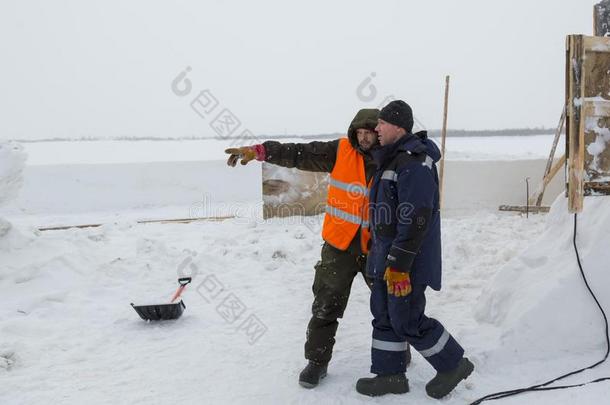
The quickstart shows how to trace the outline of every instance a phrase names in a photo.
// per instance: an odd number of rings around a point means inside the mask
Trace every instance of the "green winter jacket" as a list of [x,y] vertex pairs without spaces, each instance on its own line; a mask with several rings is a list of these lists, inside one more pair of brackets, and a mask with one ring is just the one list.
[[[265,162],[288,168],[296,168],[300,170],[316,172],[332,172],[337,158],[339,139],[330,141],[315,141],[308,143],[282,143],[275,141],[268,141],[263,143],[265,150]],[[351,144],[364,156],[366,181],[369,182],[375,171],[376,167],[369,153],[363,151],[359,148],[356,133],[357,129],[364,128],[372,130],[376,127],[379,110],[375,109],[361,109],[355,116],[348,129],[348,138]],[[348,248],[349,253],[362,254],[359,242],[360,232],[358,232]]]
[[[289,168],[295,168],[306,171],[321,172],[332,172],[337,156],[339,139],[331,141],[315,141],[308,143],[282,143],[275,141],[268,141],[263,143],[265,150],[265,161],[269,163]],[[377,124],[377,118],[380,111],[376,109],[363,109],[358,112],[348,128],[348,138],[353,146],[364,156],[366,177],[368,183],[376,167],[369,154],[360,150],[356,135],[356,130],[362,128],[373,130]]]

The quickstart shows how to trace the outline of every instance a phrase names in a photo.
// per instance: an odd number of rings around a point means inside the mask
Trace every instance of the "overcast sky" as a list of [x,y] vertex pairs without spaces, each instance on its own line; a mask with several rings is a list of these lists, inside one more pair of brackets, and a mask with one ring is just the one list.
[[[389,97],[402,98],[413,107],[416,117],[429,129],[441,127],[444,77],[451,74],[449,128],[482,129],[543,126],[555,127],[561,111],[564,94],[565,35],[577,33],[592,34],[592,0],[529,0],[497,1],[490,0],[396,1],[148,1],[31,1],[3,0],[0,4],[0,139],[96,136],[215,136],[210,124],[225,108],[241,122],[235,133],[248,129],[255,134],[307,134],[343,132],[359,108],[376,106]],[[188,66],[191,92],[181,97],[172,91],[172,80]],[[202,97],[197,104],[201,117],[189,105],[206,88],[219,104],[210,112],[204,111]]]

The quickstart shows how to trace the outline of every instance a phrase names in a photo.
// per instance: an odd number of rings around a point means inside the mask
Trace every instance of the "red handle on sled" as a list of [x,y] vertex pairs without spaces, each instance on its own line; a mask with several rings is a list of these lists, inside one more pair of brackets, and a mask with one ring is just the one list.
[[180,287],[178,288],[170,302],[171,303],[172,303],[181,296],[181,295],[187,284],[188,284],[192,281],[192,277],[186,277],[178,279],[178,283],[180,284]]

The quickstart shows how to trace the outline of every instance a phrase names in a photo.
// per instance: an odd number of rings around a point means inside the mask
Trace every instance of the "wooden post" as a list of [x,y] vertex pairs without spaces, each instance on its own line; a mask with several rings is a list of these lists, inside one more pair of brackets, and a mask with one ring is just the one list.
[[594,5],[593,10],[593,32],[595,36],[597,36],[598,26],[598,12],[597,5]]
[[443,195],[444,173],[445,151],[445,146],[447,129],[448,109],[448,101],[450,80],[450,76],[448,75],[446,76],[445,87],[444,108],[443,123],[441,137],[441,154],[440,169],[439,200],[439,204],[442,209],[443,203]]
[[594,6],[594,36],[605,36],[610,34],[610,0],[604,0]]
[[584,38],[581,34],[568,36],[566,67],[567,71],[566,96],[567,117],[566,134],[566,155],[568,159],[568,190],[569,212],[574,213],[581,212],[583,208],[585,175],[584,166],[584,121],[581,116],[581,108],[584,97],[585,72],[583,68],[584,44]]

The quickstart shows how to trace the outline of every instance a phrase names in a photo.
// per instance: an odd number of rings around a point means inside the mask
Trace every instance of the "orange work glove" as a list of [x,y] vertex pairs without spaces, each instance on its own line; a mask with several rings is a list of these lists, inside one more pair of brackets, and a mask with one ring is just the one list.
[[230,154],[227,163],[230,167],[235,167],[238,161],[241,159],[241,164],[245,165],[252,160],[257,159],[255,160],[264,161],[265,157],[265,147],[261,144],[256,145],[240,147],[236,148],[229,148],[225,150],[225,153]]
[[387,267],[384,276],[384,281],[386,281],[388,293],[393,295],[397,297],[401,297],[406,296],[411,293],[412,290],[410,278],[410,273],[406,272],[402,272],[391,267]]

